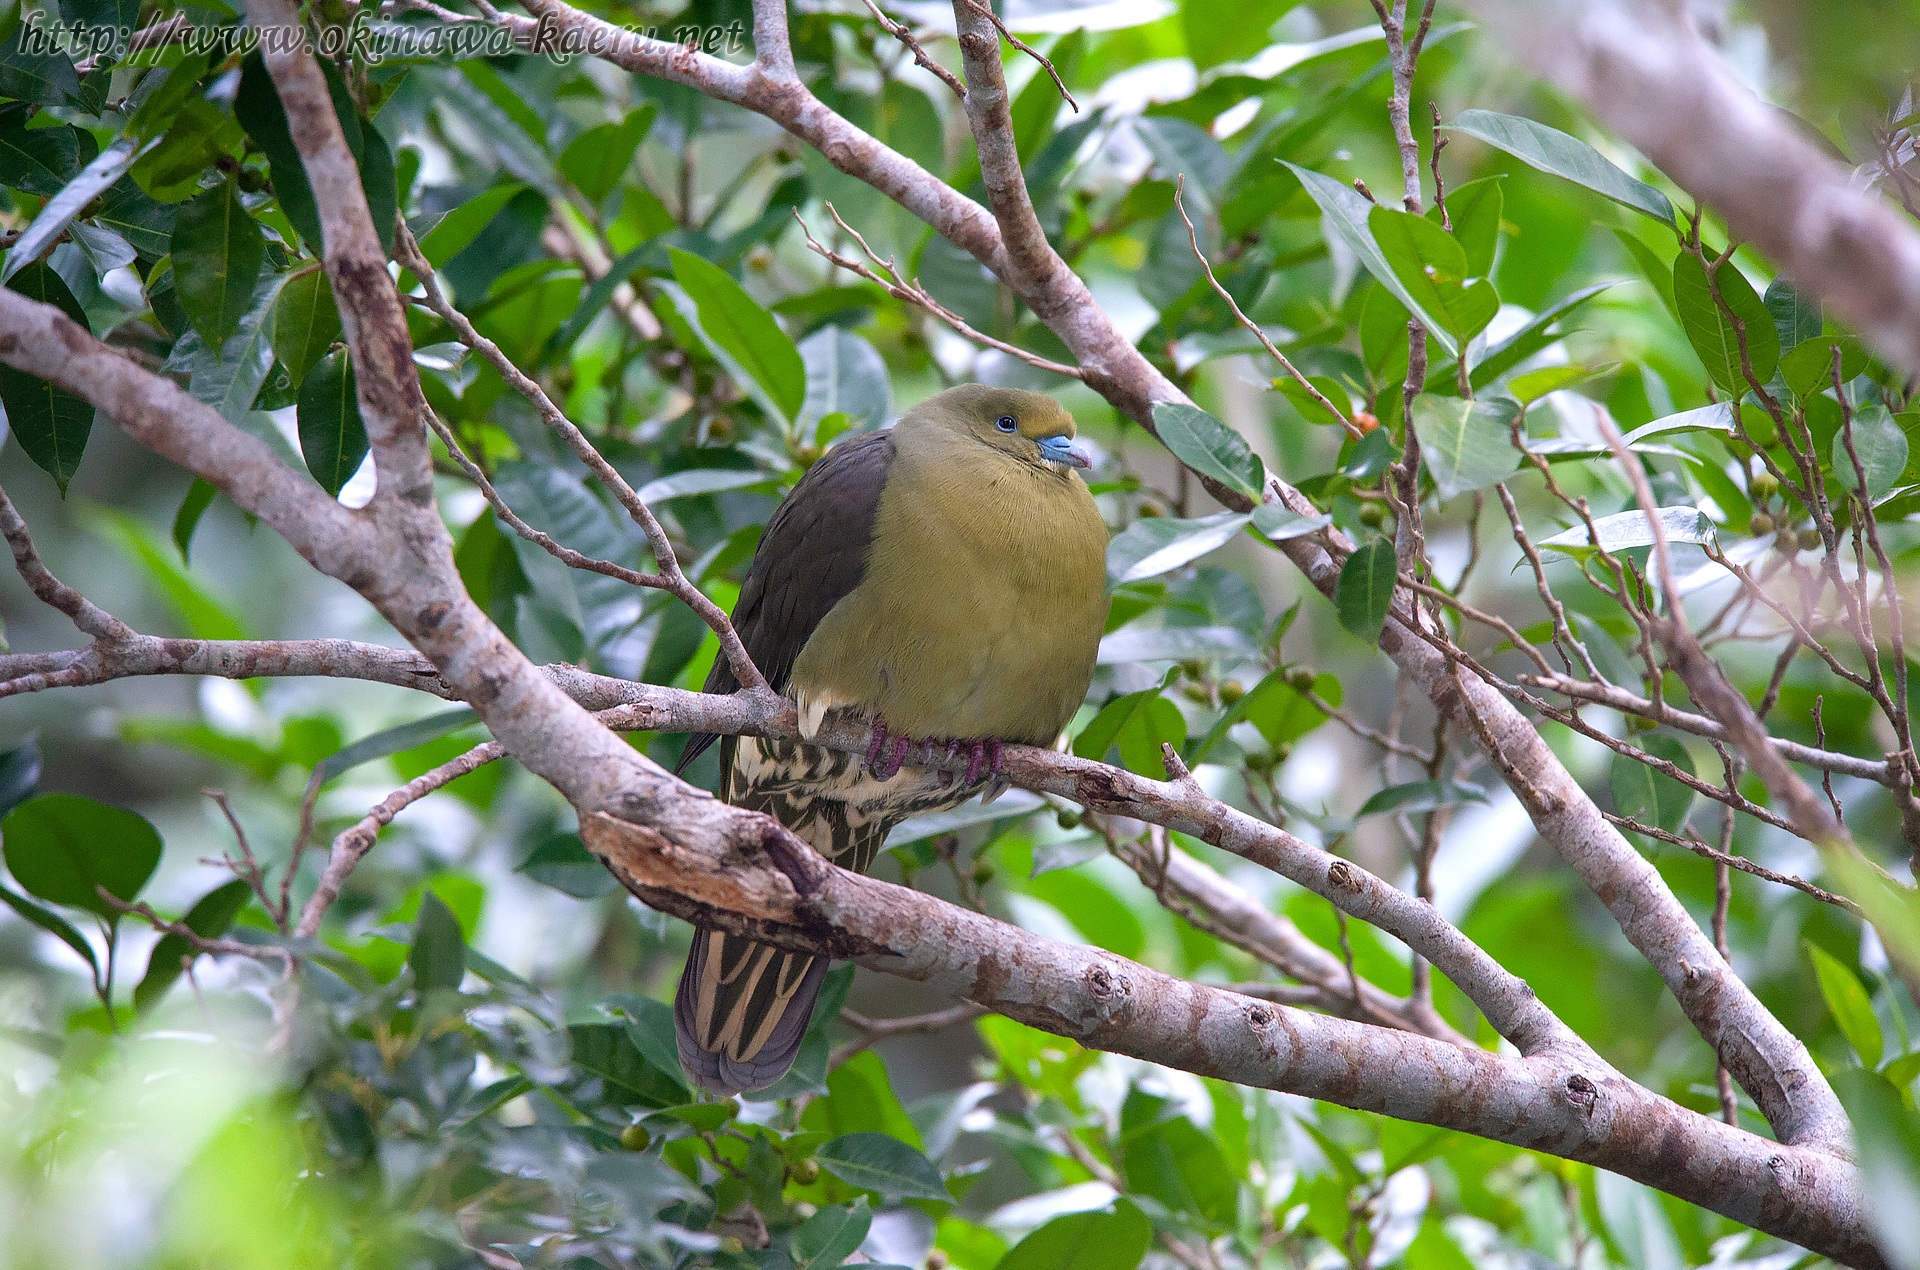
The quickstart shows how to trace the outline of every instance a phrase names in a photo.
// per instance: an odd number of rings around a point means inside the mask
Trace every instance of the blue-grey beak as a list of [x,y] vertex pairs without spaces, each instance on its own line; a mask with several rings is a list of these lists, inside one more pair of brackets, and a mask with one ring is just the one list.
[[1043,459],[1051,463],[1057,463],[1087,469],[1091,467],[1090,461],[1081,453],[1072,447],[1071,439],[1063,436],[1053,436],[1040,439],[1037,443]]

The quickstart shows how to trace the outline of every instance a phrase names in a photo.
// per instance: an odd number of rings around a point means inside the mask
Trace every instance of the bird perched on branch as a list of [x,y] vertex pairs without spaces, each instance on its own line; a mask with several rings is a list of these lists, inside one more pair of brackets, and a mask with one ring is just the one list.
[[[856,871],[867,870],[891,829],[907,817],[955,807],[996,780],[1002,742],[1052,745],[1086,695],[1106,617],[1105,526],[1078,472],[1089,463],[1071,444],[1076,428],[1066,408],[1038,393],[965,384],[912,408],[893,428],[841,443],[814,464],[770,520],[732,616],[746,650],[774,688],[795,699],[803,738],[814,737],[828,713],[846,711],[873,722],[874,742],[864,758],[785,739],[721,737],[721,798],[773,816],[829,859]],[[828,966],[827,959],[705,929],[697,931],[675,1001],[679,1055],[689,1075],[703,1086],[730,1092],[762,1088],[782,1078],[794,1061]],[[738,680],[721,657],[704,685],[710,694],[735,691]],[[915,766],[936,754],[968,760],[963,774]],[[690,741],[681,768],[717,738],[701,734]]]

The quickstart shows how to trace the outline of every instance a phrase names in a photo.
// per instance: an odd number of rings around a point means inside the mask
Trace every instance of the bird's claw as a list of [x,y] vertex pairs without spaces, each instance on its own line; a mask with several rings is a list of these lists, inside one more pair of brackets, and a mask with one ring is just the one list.
[[[879,780],[888,780],[897,775],[910,756],[917,754],[921,765],[931,766],[940,756],[951,762],[965,752],[968,758],[963,782],[970,787],[986,776],[998,776],[1002,768],[1003,746],[998,739],[927,738],[919,740],[891,734],[883,720],[874,719],[873,736],[866,754],[866,764]],[[944,771],[939,776],[943,786],[951,783],[953,773]]]

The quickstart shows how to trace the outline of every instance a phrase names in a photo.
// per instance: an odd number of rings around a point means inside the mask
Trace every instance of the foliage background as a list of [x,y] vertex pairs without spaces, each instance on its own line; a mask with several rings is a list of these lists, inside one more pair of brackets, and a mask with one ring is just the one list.
[[[662,1023],[688,930],[638,907],[582,857],[563,801],[511,763],[496,764],[407,810],[350,879],[294,1017],[274,1016],[275,964],[213,959],[136,1017],[131,995],[155,938],[121,922],[113,1027],[70,949],[26,921],[0,917],[1,1218],[8,1265],[834,1264],[861,1242],[871,1260],[972,1270],[1189,1264],[1793,1265],[1794,1251],[1620,1178],[1521,1150],[1098,1055],[994,1017],[882,1041],[825,1074],[828,1048],[858,1034],[823,1005],[821,1035],[776,1101],[696,1105],[678,1082]],[[517,57],[461,64],[387,64],[365,77],[408,218],[458,304],[585,427],[637,488],[686,472],[742,474],[655,487],[688,570],[725,606],[776,498],[838,429],[875,427],[951,380],[977,377],[1058,391],[1101,458],[1094,476],[1111,525],[1218,511],[1155,444],[1088,390],[974,346],[808,253],[793,211],[827,241],[825,202],[978,329],[1055,358],[1065,350],[973,262],[758,117],[601,64]],[[1172,199],[1176,175],[1227,286],[1301,363],[1395,427],[1405,319],[1323,227],[1319,208],[1276,160],[1396,189],[1378,30],[1358,4],[1121,4],[1014,22],[1051,56],[1083,107],[1076,115],[1030,62],[1009,60],[1022,151],[1045,223],[1106,308],[1202,403],[1354,530],[1378,525],[1332,473],[1367,479],[1341,433],[1301,413],[1201,278]],[[1397,701],[1392,667],[1263,545],[1243,533],[1203,558],[1119,589],[1114,617],[1138,642],[1103,666],[1077,728],[1157,776],[1157,740],[1201,744],[1233,703],[1265,681],[1256,720],[1225,731],[1198,774],[1221,798],[1271,808],[1385,876],[1412,878],[1394,816],[1355,817],[1379,789],[1419,778],[1304,702],[1295,681],[1382,727]],[[0,749],[38,748],[38,787],[138,810],[166,843],[142,898],[175,915],[223,881],[232,832],[201,787],[221,788],[266,863],[284,861],[310,772],[346,744],[446,710],[397,689],[345,682],[152,679],[0,703]],[[1628,428],[1708,403],[1708,375],[1641,259],[1672,260],[1673,239],[1615,203],[1459,135],[1441,158],[1461,238],[1488,252],[1502,308],[1488,343],[1595,283],[1610,283],[1519,369],[1585,368],[1530,410],[1532,435],[1591,436],[1591,400]],[[189,478],[99,426],[64,496],[15,443],[0,451],[0,475],[54,571],[143,632],[395,641],[369,609],[219,497],[176,543]],[[1452,816],[1434,869],[1438,906],[1622,1070],[1690,1107],[1716,1109],[1713,1056],[1598,902],[1538,843],[1517,803],[1486,769],[1451,774],[1491,791]],[[1084,824],[1016,795],[984,814],[904,834],[878,872],[1187,977],[1243,984],[1263,968],[1168,912]],[[715,641],[667,597],[565,571],[501,530],[451,465],[439,491],[471,591],[532,657],[688,687],[702,682]],[[1738,972],[1830,1068],[1886,1066],[1911,1102],[1914,1013],[1858,922],[1828,905],[1736,875],[1728,935]],[[1913,21],[1895,5],[1725,6],[1718,43],[1742,75],[1862,163],[1911,107],[1887,25]],[[455,356],[430,314],[415,313],[429,396],[519,511],[582,550],[637,565],[645,548],[489,367]],[[793,44],[823,100],[964,190],[979,177],[958,105],[853,7],[796,10]],[[1489,108],[1571,131],[1646,180],[1665,184],[1442,9],[1414,89],[1415,120]],[[808,398],[791,427],[699,332],[702,274],[668,249],[711,260],[778,316],[805,361]],[[190,335],[149,299],[164,248],[107,278],[70,245],[53,258],[97,331],[179,364]],[[1393,994],[1409,991],[1406,949],[1252,866],[1184,844]],[[442,729],[428,741],[351,767],[320,790],[319,842],[482,733]],[[1775,730],[1811,743],[1817,696],[1830,749],[1883,752],[1866,704],[1805,658],[1786,675]],[[627,264],[667,334],[646,341],[611,308],[582,308],[589,284],[556,230]],[[1474,603],[1535,623],[1532,583],[1496,515],[1481,525]],[[1664,501],[1708,502],[1725,542],[1746,538],[1754,508],[1734,481],[1656,457]],[[14,652],[69,646],[72,633],[9,576],[0,603]],[[848,1007],[869,1019],[941,1010],[898,980],[841,972]],[[1711,865],[1652,841],[1646,851],[1703,923],[1714,901]],[[1874,785],[1835,784],[1861,842],[1897,843],[1897,814]],[[1743,821],[1736,847],[1775,869],[1819,877],[1806,843]],[[1606,512],[1633,505],[1623,478],[1606,462],[1558,464],[1559,480]],[[1464,497],[1428,517],[1431,555],[1451,575],[1472,553]],[[1608,751],[1543,724],[1576,776],[1613,806]],[[247,421],[304,439],[277,362]],[[746,22],[743,5],[632,11],[666,25]],[[1537,539],[1564,525],[1534,477],[1513,484]],[[1720,647],[1740,686],[1757,696],[1773,650]],[[1464,998],[1440,981],[1435,999],[1454,1026],[1492,1040]],[[1893,509],[1882,528],[1901,565],[1917,542]],[[235,171],[264,172],[235,129],[223,142]],[[237,181],[270,231],[288,223],[274,202]],[[267,938],[258,905],[239,914],[236,938]],[[1569,600],[1618,639],[1602,602]],[[635,738],[666,763],[680,738]],[[1772,270],[1739,256],[1761,292]],[[11,195],[15,228],[36,201]]]

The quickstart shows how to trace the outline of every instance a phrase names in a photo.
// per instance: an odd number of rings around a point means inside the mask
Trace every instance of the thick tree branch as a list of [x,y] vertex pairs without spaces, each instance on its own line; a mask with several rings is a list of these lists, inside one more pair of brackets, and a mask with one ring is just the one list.
[[1626,1080],[1590,1056],[1556,1049],[1527,1058],[1506,1057],[1402,1032],[1299,1011],[1176,979],[1100,950],[1045,939],[929,896],[839,869],[790,838],[776,837],[753,846],[701,839],[602,813],[582,821],[585,842],[638,898],[683,918],[792,949],[824,953],[919,982],[1083,1044],[1250,1086],[1280,1090],[1513,1143],[1622,1173],[1795,1243],[1861,1267],[1885,1266],[1870,1237],[1856,1168],[1823,1152],[1775,1144],[1680,1107]]

